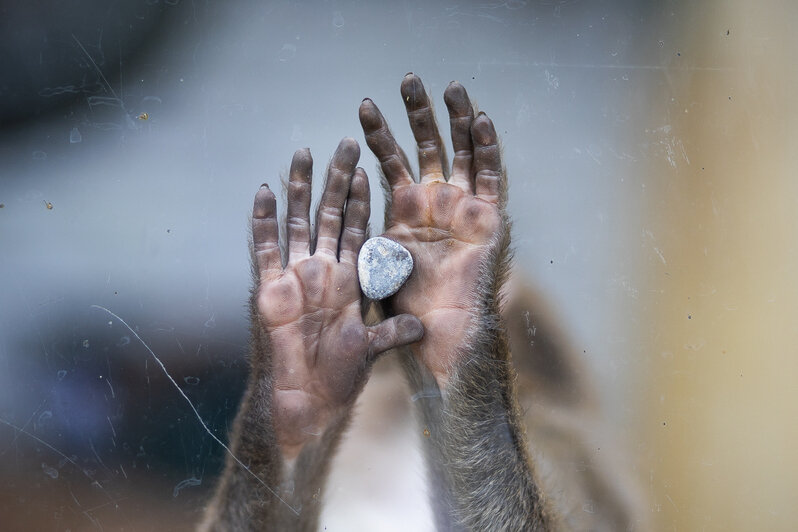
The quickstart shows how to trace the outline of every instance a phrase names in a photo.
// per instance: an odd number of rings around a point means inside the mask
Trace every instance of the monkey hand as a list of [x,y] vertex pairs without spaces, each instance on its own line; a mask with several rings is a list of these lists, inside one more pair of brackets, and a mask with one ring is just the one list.
[[431,103],[419,78],[409,73],[401,83],[401,92],[418,149],[420,180],[414,180],[407,158],[396,142],[377,106],[368,98],[361,103],[359,114],[368,145],[380,162],[390,193],[386,216],[386,236],[404,245],[414,257],[415,268],[407,282],[387,304],[390,312],[412,314],[420,318],[424,326],[424,339],[411,347],[416,359],[431,372],[440,388],[444,387],[464,356],[466,345],[473,344],[472,333],[485,323],[486,299],[497,293],[505,270],[509,232],[504,209],[506,190],[497,136],[491,120],[483,112],[476,116],[465,89],[457,82],[451,82],[443,94],[449,112],[454,155],[451,171],[435,120]]
[[366,379],[368,371],[376,356],[388,349],[416,341],[424,334],[421,323],[414,316],[398,315],[370,328],[364,324],[361,310],[361,294],[357,278],[357,254],[366,237],[370,210],[369,180],[362,168],[356,168],[360,150],[356,141],[347,137],[339,144],[328,169],[324,191],[316,213],[316,231],[312,236],[310,220],[312,161],[309,149],[296,151],[291,165],[287,196],[287,257],[282,257],[279,244],[275,194],[266,186],[261,187],[255,198],[252,223],[257,282],[253,302],[266,348],[255,352],[253,371],[271,390],[271,419],[277,444],[284,458],[290,459],[298,455],[307,442],[319,439],[328,431],[343,423]]

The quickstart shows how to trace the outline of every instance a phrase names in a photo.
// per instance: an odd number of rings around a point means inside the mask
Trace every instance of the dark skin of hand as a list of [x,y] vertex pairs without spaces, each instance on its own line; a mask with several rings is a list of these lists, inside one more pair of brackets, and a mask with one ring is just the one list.
[[367,371],[377,355],[391,348],[417,340],[424,334],[419,320],[411,316],[397,316],[372,327],[363,324],[360,289],[357,280],[357,254],[365,239],[370,212],[368,179],[362,168],[356,168],[360,150],[355,140],[349,138],[342,140],[331,161],[316,219],[317,234],[312,238],[310,220],[312,161],[309,150],[297,150],[291,165],[288,187],[287,234],[287,260],[284,267],[278,242],[275,195],[265,185],[257,192],[253,213],[253,238],[260,279],[256,300],[259,320],[270,342],[273,386],[272,418],[277,442],[285,459],[290,460],[297,456],[308,441],[319,438],[353,404],[367,377]]
[[411,252],[416,265],[408,281],[388,303],[395,313],[410,313],[422,321],[425,330],[424,339],[411,345],[414,355],[434,376],[443,391],[457,363],[461,347],[468,342],[468,329],[479,316],[478,302],[475,295],[481,267],[497,244],[498,231],[502,227],[505,191],[498,138],[492,122],[483,112],[475,117],[472,105],[463,86],[454,81],[445,89],[444,98],[449,112],[454,153],[453,164],[450,168],[429,100],[420,79],[409,73],[402,82],[401,92],[418,149],[420,179],[415,179],[404,155],[377,106],[368,98],[361,103],[359,114],[368,145],[378,158],[390,189],[391,201],[386,218],[386,236],[402,244]]

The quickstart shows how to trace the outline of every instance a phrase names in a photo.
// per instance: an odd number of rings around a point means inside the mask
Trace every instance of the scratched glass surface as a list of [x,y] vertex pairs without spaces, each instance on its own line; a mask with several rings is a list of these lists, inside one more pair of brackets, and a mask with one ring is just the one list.
[[[534,286],[542,305],[574,345],[597,391],[595,438],[609,443],[573,468],[591,468],[609,456],[643,513],[638,529],[785,530],[797,521],[794,479],[798,474],[795,375],[798,226],[795,222],[795,109],[789,87],[795,87],[796,9],[791,3],[701,2],[530,0],[439,2],[136,0],[114,3],[85,0],[77,2],[11,2],[0,7],[0,430],[0,528],[7,530],[188,530],[197,524],[225,460],[227,437],[247,375],[248,221],[253,195],[262,182],[278,185],[295,150],[308,145],[316,158],[316,178],[342,136],[353,136],[363,145],[361,164],[376,184],[376,160],[366,148],[356,110],[365,96],[378,103],[402,146],[414,146],[398,86],[407,71],[419,73],[435,103],[445,140],[449,129],[441,94],[450,80],[459,80],[494,122],[503,140],[517,276]],[[432,530],[417,434],[404,387],[381,372],[374,376],[328,482],[321,526],[326,530]],[[379,234],[383,202],[379,186],[372,186],[372,229]],[[526,310],[528,340],[534,343],[536,325]],[[580,502],[576,511],[592,512],[590,501]]]

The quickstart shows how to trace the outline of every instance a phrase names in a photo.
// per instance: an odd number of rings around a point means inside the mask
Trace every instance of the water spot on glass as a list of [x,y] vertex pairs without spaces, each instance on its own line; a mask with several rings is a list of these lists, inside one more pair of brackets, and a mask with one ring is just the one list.
[[333,19],[332,23],[335,28],[340,28],[344,26],[345,24],[345,20],[341,12],[340,11],[336,11],[335,13],[334,11]]
[[129,336],[122,336],[116,345],[119,347],[123,347],[131,343],[129,342],[131,341]]
[[88,339],[84,339],[82,343],[83,347],[86,349],[88,349],[90,345],[90,344]]
[[289,43],[285,43],[282,47],[278,54],[278,59],[282,62],[286,62],[290,60],[295,56],[296,52],[296,46]]
[[63,378],[66,376],[67,372],[67,371],[62,369],[57,372],[57,378],[59,381],[64,379]]
[[548,91],[556,91],[559,87],[559,78],[547,70],[545,70],[544,73],[548,86]]
[[70,132],[69,140],[71,144],[83,142],[82,141],[82,136],[77,127],[73,127]]
[[187,479],[180,482],[174,487],[173,492],[173,497],[176,498],[181,490],[187,487],[196,486],[201,485],[201,480],[194,477]]
[[190,385],[195,386],[199,384],[200,380],[198,377],[188,376],[183,379],[186,384]]
[[57,470],[49,466],[45,463],[43,462],[41,465],[42,469],[46,475],[54,479],[58,478],[59,474]]
[[39,427],[45,424],[52,419],[53,415],[52,411],[48,410],[44,410],[39,416],[35,425]]
[[43,151],[39,150],[37,150],[32,152],[32,158],[35,160],[43,160],[47,158],[47,153]]

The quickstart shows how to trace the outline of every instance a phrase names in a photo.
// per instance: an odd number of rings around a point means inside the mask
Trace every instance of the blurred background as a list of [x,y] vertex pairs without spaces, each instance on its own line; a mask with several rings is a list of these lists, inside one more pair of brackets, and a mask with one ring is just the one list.
[[[198,521],[224,460],[223,454],[136,334],[151,348],[215,434],[225,439],[246,378],[248,269],[247,228],[252,198],[260,183],[278,184],[295,149],[309,145],[316,159],[316,179],[342,136],[354,136],[364,148],[361,163],[376,183],[376,162],[365,146],[356,113],[361,99],[369,96],[381,107],[401,145],[413,151],[398,84],[408,70],[419,74],[438,105],[439,123],[447,124],[441,93],[451,79],[460,80],[503,135],[517,266],[570,339],[596,386],[603,431],[611,435],[620,466],[631,479],[653,530],[793,530],[798,519],[798,388],[793,381],[798,369],[798,265],[796,72],[798,5],[791,2],[507,0],[503,2],[229,1],[213,0],[35,1],[7,0],[0,7],[0,510],[3,530],[189,529]],[[370,440],[348,438],[328,486],[328,502],[322,524],[328,530],[431,530],[417,440],[400,414],[371,409]],[[404,388],[379,379],[366,390],[379,405],[406,404]],[[375,233],[382,227],[382,193],[372,185]]]

